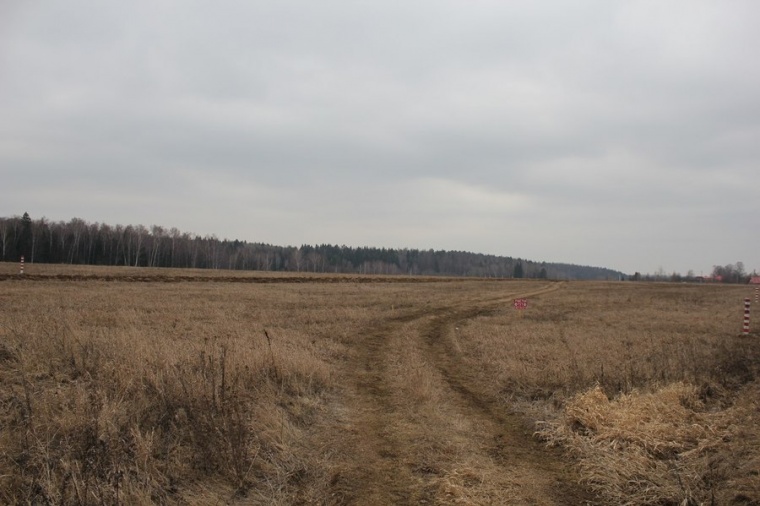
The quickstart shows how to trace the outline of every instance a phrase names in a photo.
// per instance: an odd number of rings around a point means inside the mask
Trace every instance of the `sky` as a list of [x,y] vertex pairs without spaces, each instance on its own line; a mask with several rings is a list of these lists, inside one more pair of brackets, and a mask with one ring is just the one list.
[[457,250],[612,268],[627,272],[710,273],[713,266],[742,261],[749,272],[760,265],[760,1],[618,1],[388,0],[168,1],[1,0],[0,5],[0,217],[29,213],[33,218],[172,227],[191,233],[281,245],[319,244]]

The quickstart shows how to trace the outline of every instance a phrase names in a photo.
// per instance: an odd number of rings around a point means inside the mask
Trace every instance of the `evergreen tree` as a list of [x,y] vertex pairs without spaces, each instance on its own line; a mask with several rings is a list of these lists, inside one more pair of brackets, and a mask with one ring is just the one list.
[[17,247],[18,254],[25,257],[30,262],[32,255],[32,221],[28,213],[26,211],[21,218],[21,228],[18,240]]

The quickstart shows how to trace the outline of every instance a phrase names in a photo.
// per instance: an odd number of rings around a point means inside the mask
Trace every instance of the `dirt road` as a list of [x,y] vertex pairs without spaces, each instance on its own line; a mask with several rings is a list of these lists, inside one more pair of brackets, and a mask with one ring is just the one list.
[[331,442],[339,450],[331,481],[330,504],[384,505],[389,504],[587,504],[593,499],[589,492],[577,484],[577,479],[566,461],[534,439],[529,428],[500,400],[487,393],[482,378],[462,361],[456,327],[470,319],[502,307],[516,297],[546,297],[562,286],[554,282],[529,293],[511,293],[495,298],[462,301],[452,305],[412,310],[371,326],[358,335],[354,356],[346,363],[342,373],[346,387],[344,402],[335,408],[335,440]]

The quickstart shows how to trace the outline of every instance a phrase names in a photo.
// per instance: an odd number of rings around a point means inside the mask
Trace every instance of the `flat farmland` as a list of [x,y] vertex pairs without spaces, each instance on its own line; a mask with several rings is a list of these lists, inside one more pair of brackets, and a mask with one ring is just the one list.
[[[21,279],[16,265],[0,263],[0,503],[9,504],[653,504],[760,504],[760,400],[758,334],[740,336],[743,298],[753,294],[747,286],[341,276],[30,265]],[[511,306],[514,298],[527,298],[529,307],[520,313]]]

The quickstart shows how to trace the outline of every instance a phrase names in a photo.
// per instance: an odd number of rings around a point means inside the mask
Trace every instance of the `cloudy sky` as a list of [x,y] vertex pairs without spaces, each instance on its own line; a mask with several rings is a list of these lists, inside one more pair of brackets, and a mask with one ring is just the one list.
[[28,213],[58,221],[77,217],[92,222],[173,226],[192,233],[284,245],[321,243],[462,250],[645,272],[709,272],[713,265],[743,261],[748,269],[760,269],[760,8],[757,1],[505,1],[501,0],[311,1],[165,1],[3,0],[0,4],[0,217]]

